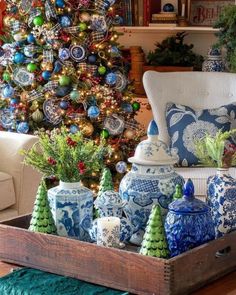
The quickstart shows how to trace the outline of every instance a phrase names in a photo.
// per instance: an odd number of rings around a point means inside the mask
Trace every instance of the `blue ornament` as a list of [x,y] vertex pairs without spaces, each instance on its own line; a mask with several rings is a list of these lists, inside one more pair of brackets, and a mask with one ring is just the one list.
[[12,98],[14,95],[14,88],[10,85],[6,85],[3,89],[2,94],[4,98]]
[[70,27],[72,25],[72,21],[70,17],[67,15],[62,15],[61,17],[60,15],[59,22],[62,27]]
[[56,6],[60,8],[64,8],[65,6],[65,2],[62,0],[56,0]]
[[97,56],[94,54],[90,54],[92,55],[89,55],[87,59],[88,61],[88,63],[92,64],[96,63],[97,59]]
[[18,102],[20,101],[16,98],[11,98],[10,103],[12,105],[20,103]]
[[79,130],[78,126],[74,125],[71,125],[70,128],[70,132],[73,134],[77,133]]
[[61,71],[62,67],[62,63],[61,62],[57,60],[56,62],[55,60],[54,67],[54,71],[53,69],[54,73],[57,73]]
[[20,122],[17,127],[17,132],[20,133],[24,133],[24,134],[28,133],[29,129],[29,124],[26,122]]
[[49,80],[50,79],[52,74],[51,73],[50,71],[43,71],[42,74],[43,79],[45,80]]
[[117,77],[115,73],[109,73],[107,74],[105,79],[107,84],[110,85],[115,85],[117,80]]
[[63,100],[62,100],[59,105],[60,105],[60,108],[65,110],[68,109],[69,103],[67,101]]
[[124,22],[124,20],[121,16],[117,15],[116,15],[113,20],[113,25],[122,25]]
[[120,55],[120,51],[116,46],[112,46],[110,49],[110,53],[112,57],[119,57]]
[[131,104],[126,102],[124,102],[121,104],[121,108],[127,113],[132,113],[133,112],[133,108]]
[[73,59],[77,62],[79,62],[85,59],[86,53],[86,52],[83,46],[79,45],[74,45],[70,47],[70,55],[72,59]]
[[108,0],[104,0],[104,7],[107,11],[108,10],[110,6],[110,2]]
[[27,37],[28,44],[29,43],[35,43],[36,40],[33,34],[31,32]]
[[64,60],[68,60],[70,57],[70,52],[68,48],[60,48],[59,51],[58,55],[60,59],[64,61]]
[[100,113],[100,109],[96,106],[90,106],[88,110],[88,115],[90,118],[94,118],[98,117]]
[[163,11],[166,12],[174,12],[174,8],[173,4],[169,3],[166,3],[163,7]]
[[14,62],[18,64],[23,63],[25,59],[25,57],[23,53],[19,52],[17,52],[16,54],[15,52],[14,58]]
[[71,86],[59,86],[56,90],[56,96],[63,97],[67,95],[71,92],[72,88]]
[[116,170],[117,172],[122,174],[126,172],[127,170],[127,163],[123,161],[119,161],[119,163],[118,161],[115,167],[116,167]]

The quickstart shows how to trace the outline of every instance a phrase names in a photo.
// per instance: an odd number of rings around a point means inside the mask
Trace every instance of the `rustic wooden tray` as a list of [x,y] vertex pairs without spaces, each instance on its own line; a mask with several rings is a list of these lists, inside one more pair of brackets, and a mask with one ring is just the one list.
[[222,238],[203,245],[169,260],[147,257],[133,252],[133,247],[123,250],[111,248],[107,248],[88,243],[66,238],[50,235],[31,232],[27,230],[31,216],[27,215],[0,223],[0,260],[39,269],[58,274],[72,277],[137,294],[151,294],[156,295],[179,294],[186,294],[231,271],[236,268],[236,232],[229,234]]

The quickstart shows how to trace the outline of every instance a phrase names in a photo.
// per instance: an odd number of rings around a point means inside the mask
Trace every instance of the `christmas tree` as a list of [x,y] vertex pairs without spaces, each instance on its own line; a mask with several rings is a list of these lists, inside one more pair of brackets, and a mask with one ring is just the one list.
[[29,229],[30,231],[37,232],[52,234],[56,234],[57,233],[56,228],[47,197],[47,189],[44,180],[42,180],[39,186],[36,196],[36,200],[35,202]]
[[165,231],[162,219],[161,210],[159,205],[154,205],[151,212],[147,225],[142,243],[140,251],[140,254],[162,258],[168,258],[169,256],[169,251],[167,242],[165,234]]
[[112,176],[111,172],[109,168],[105,167],[103,170],[102,175],[99,186],[99,190],[97,196],[97,197],[101,196],[102,193],[109,190],[114,190],[114,186],[112,180]]
[[65,124],[72,134],[79,130],[87,137],[91,137],[98,142],[103,138],[112,146],[113,155],[105,161],[115,174],[125,172],[126,166],[126,159],[131,155],[141,135],[140,128],[134,118],[140,107],[139,103],[133,100],[132,86],[127,78],[128,72],[127,60],[123,58],[121,49],[117,41],[119,37],[114,28],[117,18],[114,8],[115,0],[16,0],[7,2],[6,13],[3,20],[5,28],[4,44],[0,47],[0,64],[2,68],[0,72],[1,84],[0,115],[0,127],[5,130],[14,131],[21,133],[35,133],[39,130],[48,131]]

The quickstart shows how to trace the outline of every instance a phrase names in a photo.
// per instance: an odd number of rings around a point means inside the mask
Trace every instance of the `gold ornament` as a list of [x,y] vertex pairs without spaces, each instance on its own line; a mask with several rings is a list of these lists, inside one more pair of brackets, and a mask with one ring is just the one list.
[[124,135],[127,139],[131,139],[134,138],[134,137],[136,133],[134,130],[130,129],[126,129],[124,133]]
[[32,113],[32,117],[33,121],[38,122],[36,123],[42,122],[42,121],[44,117],[43,113],[38,109]]
[[81,22],[88,22],[90,19],[90,14],[86,12],[84,12],[80,14],[79,18]]
[[28,92],[27,91],[23,91],[22,93],[21,91],[20,97],[21,101],[26,101],[28,97]]
[[80,130],[84,136],[91,136],[94,130],[94,129],[93,125],[89,122],[85,122],[80,125]]
[[6,27],[10,27],[10,26],[12,23],[13,21],[14,23],[15,19],[13,16],[7,15],[5,17],[4,15],[3,22],[4,26]]

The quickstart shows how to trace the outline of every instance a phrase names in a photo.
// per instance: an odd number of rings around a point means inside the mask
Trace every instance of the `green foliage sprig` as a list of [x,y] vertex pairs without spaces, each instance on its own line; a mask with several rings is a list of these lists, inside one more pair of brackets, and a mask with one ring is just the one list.
[[40,172],[46,177],[54,176],[64,182],[77,182],[88,176],[93,172],[99,171],[103,166],[103,157],[110,152],[110,148],[106,146],[101,142],[98,146],[93,140],[85,139],[80,132],[73,134],[69,133],[65,127],[62,127],[60,132],[54,130],[50,135],[43,133],[39,133],[39,142],[27,151],[23,149],[22,154],[25,156],[24,163],[32,166]]
[[179,32],[174,36],[168,37],[160,43],[158,41],[155,45],[156,47],[154,51],[150,51],[147,56],[147,60],[149,65],[160,66],[158,65],[175,66],[193,66],[195,70],[200,70],[202,65],[203,59],[201,55],[196,54],[192,51],[193,47],[193,44],[188,45],[184,43],[184,39],[187,33],[183,32]]
[[214,137],[208,134],[200,140],[196,141],[195,146],[196,150],[196,155],[199,160],[199,162],[205,166],[213,167],[224,168],[236,165],[236,151],[235,146],[230,144],[226,148],[226,143],[229,138],[235,133],[236,133],[236,129],[231,129],[233,130],[223,132],[222,129],[218,131]]
[[218,42],[213,46],[217,47],[225,47],[227,51],[226,54],[226,59],[228,63],[228,66],[231,72],[236,72],[236,6],[234,5],[226,5],[221,11],[220,15],[218,19],[214,24],[214,28],[219,28],[220,30],[215,34],[218,38]]

